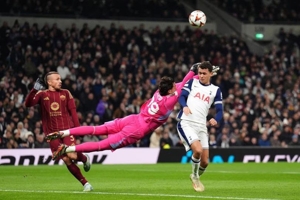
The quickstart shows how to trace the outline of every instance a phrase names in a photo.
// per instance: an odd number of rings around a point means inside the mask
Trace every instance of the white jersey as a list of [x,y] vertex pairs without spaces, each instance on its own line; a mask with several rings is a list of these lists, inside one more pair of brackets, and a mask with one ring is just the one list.
[[178,114],[178,118],[182,120],[187,120],[189,121],[198,123],[199,125],[201,124],[206,126],[208,112],[212,104],[216,105],[217,104],[221,104],[222,106],[222,95],[221,91],[219,87],[212,84],[206,85],[201,84],[199,80],[197,79],[192,79],[186,83],[183,88],[183,90],[187,91],[189,93],[186,104],[189,108],[190,109],[192,114],[186,115],[184,114],[182,109]]

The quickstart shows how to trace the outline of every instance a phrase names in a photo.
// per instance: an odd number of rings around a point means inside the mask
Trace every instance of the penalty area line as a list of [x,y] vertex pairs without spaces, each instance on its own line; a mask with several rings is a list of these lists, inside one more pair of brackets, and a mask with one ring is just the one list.
[[36,190],[14,190],[4,189],[0,189],[0,192],[11,192],[30,193],[49,193],[68,194],[75,194],[100,195],[115,195],[134,196],[143,196],[162,197],[171,197],[190,198],[197,198],[216,199],[221,199],[230,200],[228,199],[237,200],[278,200],[280,199],[260,198],[251,198],[233,197],[229,197],[211,196],[197,195],[193,195],[167,194],[157,194],[137,193],[125,193],[119,192],[121,193],[111,192],[98,192],[94,191],[90,192],[70,191],[56,191]]

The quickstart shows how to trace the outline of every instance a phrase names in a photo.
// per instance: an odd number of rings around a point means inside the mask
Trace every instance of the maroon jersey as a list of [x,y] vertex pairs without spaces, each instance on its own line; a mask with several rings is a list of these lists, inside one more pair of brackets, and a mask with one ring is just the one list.
[[40,106],[42,122],[43,130],[46,135],[53,132],[68,129],[79,126],[79,121],[77,115],[75,103],[73,97],[69,91],[65,89],[55,91],[45,90],[38,91],[34,89],[32,89],[26,99],[25,102],[26,107],[30,107],[39,104]]

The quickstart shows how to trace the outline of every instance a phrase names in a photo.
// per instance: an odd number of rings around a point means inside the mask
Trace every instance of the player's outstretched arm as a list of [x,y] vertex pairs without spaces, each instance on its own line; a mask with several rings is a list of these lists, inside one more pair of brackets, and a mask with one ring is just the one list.
[[45,89],[45,87],[41,79],[39,78],[38,78],[35,83],[34,86],[28,95],[25,100],[25,105],[26,107],[30,107],[35,105],[39,103],[41,95],[42,94],[38,91],[40,91],[44,89]]
[[33,88],[38,91],[40,90],[44,90],[45,88],[45,86],[44,82],[41,78],[37,78],[36,82],[35,83]]
[[195,74],[195,73],[198,69],[198,66],[202,63],[196,63],[192,65],[189,72],[188,73],[184,78],[182,81],[182,82],[176,84],[176,89],[178,93],[180,93],[182,88],[184,87],[185,83],[191,79],[192,79]]

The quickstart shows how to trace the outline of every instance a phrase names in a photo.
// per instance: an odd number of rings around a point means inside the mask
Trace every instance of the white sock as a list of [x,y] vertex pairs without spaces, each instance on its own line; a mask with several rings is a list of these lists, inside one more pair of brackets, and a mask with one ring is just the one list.
[[70,146],[66,148],[66,153],[73,152],[77,151],[76,150],[76,147],[74,146]]
[[200,163],[200,159],[197,159],[192,156],[191,160],[192,162],[192,172],[196,178],[197,177],[200,175],[198,175]]
[[62,137],[65,137],[70,135],[70,133],[69,128],[68,130],[64,130],[59,132],[63,133]]

